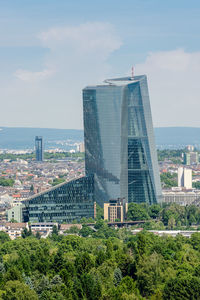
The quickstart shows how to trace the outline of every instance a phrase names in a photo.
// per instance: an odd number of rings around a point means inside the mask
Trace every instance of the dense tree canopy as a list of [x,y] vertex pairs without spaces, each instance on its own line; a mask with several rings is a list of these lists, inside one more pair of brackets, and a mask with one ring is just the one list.
[[170,160],[177,160],[178,163],[181,163],[182,161],[182,157],[181,157],[183,152],[187,152],[186,151],[185,149],[179,149],[175,150],[175,149],[173,150],[165,149],[163,150],[157,150],[158,158],[159,161],[164,161],[165,159]]
[[144,203],[138,204],[134,203],[130,203],[128,209],[127,219],[135,221],[140,220],[150,220],[144,224],[139,224],[146,229],[165,229],[163,228],[171,229],[175,229],[175,228],[179,229],[183,228],[185,229],[195,225],[196,226],[200,226],[200,208],[193,205],[185,206],[185,207],[174,203],[172,204],[165,204],[162,206],[158,204],[151,205],[151,206]]
[[148,213],[146,208],[139,204],[135,203],[130,203],[128,209],[128,211],[127,218],[133,220],[133,221],[142,220],[146,220],[150,219],[150,217]]
[[163,186],[163,187],[167,188],[176,187],[177,185],[177,174],[175,173],[176,174],[172,174],[169,172],[165,172],[167,173],[162,173],[160,176],[161,182]]
[[53,181],[48,182],[53,186],[55,186],[61,183],[65,182],[65,179],[61,178],[57,178],[53,179]]
[[[133,235],[129,229],[117,229],[111,228],[102,220],[100,219],[88,233],[87,225],[78,233],[83,236],[77,236],[77,231],[68,235],[59,235],[55,228],[52,235],[46,239],[41,239],[28,232],[23,232],[23,237],[12,241],[7,237],[5,233],[1,233],[0,254],[0,299],[76,299],[104,300],[149,299],[199,299],[200,291],[200,233],[196,232],[190,238],[185,238],[179,235],[175,238],[166,236],[160,237],[144,230],[137,235]],[[142,209],[138,211],[140,215],[145,212],[153,218],[162,218],[167,225],[172,216],[175,221],[185,217],[186,208],[166,206],[164,209],[156,205],[149,207],[141,204]],[[198,220],[197,208],[187,207],[187,215],[189,219],[191,214]]]
[[7,179],[3,177],[0,177],[0,186],[8,186],[12,187],[14,184],[14,180],[10,178],[7,178]]

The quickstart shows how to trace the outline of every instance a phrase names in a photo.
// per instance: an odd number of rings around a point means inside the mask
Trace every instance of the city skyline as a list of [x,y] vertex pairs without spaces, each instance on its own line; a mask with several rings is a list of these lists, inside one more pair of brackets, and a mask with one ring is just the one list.
[[158,0],[126,1],[126,5],[120,1],[111,0],[109,3],[104,0],[98,3],[88,0],[74,3],[70,1],[52,0],[45,3],[38,0],[32,1],[20,0],[16,2],[0,1],[1,14],[0,61],[1,66],[0,77],[1,110],[0,114],[1,122],[0,126],[56,128],[83,128],[81,96],[81,90],[85,85],[100,82],[105,78],[111,78],[116,76],[131,76],[131,66],[135,65],[135,75],[147,74],[151,96],[152,112],[155,127],[172,126],[187,126],[200,127],[200,123],[198,115],[199,105],[198,96],[200,92],[198,77],[200,66],[199,19],[200,3],[194,0],[190,1],[169,1],[165,3]]
[[[83,217],[94,217],[95,213],[96,203],[103,208],[105,203],[113,199],[123,199],[124,204],[133,202],[138,203],[154,204],[162,202],[162,198],[158,164],[152,122],[150,103],[146,76],[142,76],[128,77],[105,80],[102,85],[88,86],[83,89],[83,107],[84,129],[85,161],[85,175],[68,182],[64,182],[39,194],[34,195],[26,200],[24,213],[31,221],[44,222],[55,221],[61,223],[75,220],[79,220]],[[36,136],[36,149],[41,150],[42,137]]]

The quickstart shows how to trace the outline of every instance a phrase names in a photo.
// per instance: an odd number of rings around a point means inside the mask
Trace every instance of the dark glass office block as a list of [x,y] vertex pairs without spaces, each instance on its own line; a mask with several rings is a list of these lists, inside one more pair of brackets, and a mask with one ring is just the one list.
[[63,183],[54,187],[47,191],[36,195],[32,197],[25,202],[29,213],[29,221],[32,222],[53,222],[53,221],[61,223],[66,222],[70,223],[74,220],[80,221],[80,219],[84,217],[88,218],[90,217],[94,217],[94,209],[93,188],[94,186],[93,181],[93,177],[92,175],[73,180],[67,183]]

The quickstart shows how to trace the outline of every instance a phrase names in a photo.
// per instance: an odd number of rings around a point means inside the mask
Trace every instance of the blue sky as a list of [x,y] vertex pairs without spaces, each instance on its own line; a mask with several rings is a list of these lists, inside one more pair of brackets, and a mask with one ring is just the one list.
[[1,101],[0,120],[0,126],[17,126],[63,128],[82,128],[82,106],[81,91],[85,85],[94,84],[108,77],[123,76],[129,74],[133,64],[137,75],[143,73],[148,75],[150,96],[154,126],[193,126],[200,127],[200,120],[198,112],[200,108],[200,103],[199,99],[200,89],[198,81],[200,69],[200,2],[196,0],[187,1],[183,0],[128,0],[124,1],[112,0],[103,1],[81,0],[21,0],[5,1],[0,0],[0,97]]

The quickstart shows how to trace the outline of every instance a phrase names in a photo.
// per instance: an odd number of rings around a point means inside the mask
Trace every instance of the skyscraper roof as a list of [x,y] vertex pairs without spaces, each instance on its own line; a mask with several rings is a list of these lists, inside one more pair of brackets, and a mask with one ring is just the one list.
[[117,86],[121,86],[134,83],[135,82],[137,82],[144,78],[146,78],[146,75],[139,75],[141,76],[127,77],[123,77],[119,78],[109,79],[103,80],[105,81],[101,84],[100,84],[93,86],[88,86],[84,89],[90,89],[94,87],[95,88],[104,86],[108,86],[112,85]]

